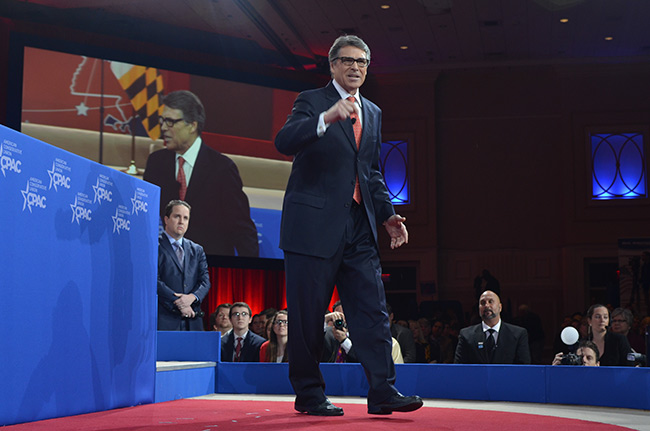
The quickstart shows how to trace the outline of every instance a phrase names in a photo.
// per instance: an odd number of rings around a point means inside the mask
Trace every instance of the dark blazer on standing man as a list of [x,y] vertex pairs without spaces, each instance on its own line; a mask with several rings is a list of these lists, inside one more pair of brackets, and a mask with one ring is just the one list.
[[[259,358],[260,347],[266,340],[262,337],[249,330],[243,342],[241,351],[240,362],[259,362],[260,356]],[[233,362],[233,358],[235,347],[235,335],[233,331],[230,331],[228,335],[221,338],[221,362]]]
[[282,154],[295,155],[283,205],[280,246],[285,251],[326,258],[331,257],[340,245],[349,215],[357,174],[359,181],[363,207],[369,219],[375,247],[377,239],[377,227],[395,213],[378,165],[379,154],[381,147],[381,111],[375,104],[361,96],[363,129],[359,150],[357,150],[351,119],[339,121],[331,125],[322,137],[317,137],[318,116],[333,106],[341,97],[331,82],[326,87],[302,92],[296,100],[290,118],[276,137],[276,146]]
[[530,364],[531,360],[528,342],[528,337],[526,329],[518,326],[506,323],[502,321],[495,349],[491,359],[487,351],[484,347],[485,337],[481,323],[465,328],[461,329],[455,354],[454,363],[471,364]]
[[[189,227],[185,235],[201,244],[208,255],[218,255],[231,256],[235,255],[257,257],[259,253],[257,230],[251,218],[248,198],[242,190],[243,185],[237,167],[231,159],[202,143],[199,150],[186,193],[185,199],[192,207]],[[168,202],[179,198],[179,184],[175,177],[176,155],[174,151],[163,149],[149,155],[143,179],[161,187],[160,205],[161,220]]]
[[[184,318],[174,303],[178,298],[174,293],[195,294],[200,303],[206,296],[210,288],[210,282],[205,252],[201,246],[186,238],[182,240],[184,255],[184,261],[182,266],[166,234],[162,233],[159,237],[157,294],[158,294],[158,330],[186,330],[184,322],[189,320],[189,330],[196,331],[203,331],[203,320],[198,317],[191,319]],[[199,311],[199,307],[197,303],[193,307],[195,311]]]

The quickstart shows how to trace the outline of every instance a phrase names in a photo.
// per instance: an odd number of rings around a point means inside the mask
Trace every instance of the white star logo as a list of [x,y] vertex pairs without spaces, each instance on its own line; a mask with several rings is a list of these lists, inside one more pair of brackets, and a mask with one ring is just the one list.
[[78,105],[74,107],[77,109],[77,115],[80,116],[88,116],[88,114],[87,113],[90,108],[87,106],[86,106],[84,102],[82,102]]

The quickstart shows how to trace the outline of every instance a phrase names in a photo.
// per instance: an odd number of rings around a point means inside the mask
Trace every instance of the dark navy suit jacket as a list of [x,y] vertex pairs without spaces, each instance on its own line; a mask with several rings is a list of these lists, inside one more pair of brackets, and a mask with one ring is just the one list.
[[374,103],[362,97],[362,135],[359,151],[356,145],[351,119],[332,124],[321,138],[317,134],[318,117],[320,113],[329,110],[341,97],[331,82],[326,87],[302,92],[297,98],[288,121],[276,137],[275,146],[282,154],[295,155],[283,205],[280,246],[285,251],[326,258],[331,257],[339,247],[350,211],[356,176],[358,174],[364,209],[367,214],[376,245],[377,237],[377,227],[395,213],[378,165],[381,146],[381,111]]
[[[259,354],[261,345],[267,340],[249,330],[243,342],[241,353],[241,358],[240,362],[259,362]],[[234,331],[230,331],[228,335],[221,338],[221,362],[233,362],[233,357],[235,346],[234,336]]]
[[[195,294],[199,301],[203,300],[210,288],[210,282],[206,256],[202,247],[186,238],[182,241],[184,253],[184,271],[166,234],[162,233],[159,238],[157,294],[158,292],[158,330],[181,330],[184,319],[177,307],[172,303],[179,298],[173,293]],[[190,319],[190,330],[199,331],[203,330],[202,318]],[[195,312],[199,308],[194,306]]]
[[502,321],[500,330],[498,336],[497,344],[491,359],[483,345],[485,341],[485,336],[481,324],[471,326],[460,331],[454,362],[466,364],[530,364],[531,360],[528,341],[528,335],[526,329],[518,326],[509,324]]

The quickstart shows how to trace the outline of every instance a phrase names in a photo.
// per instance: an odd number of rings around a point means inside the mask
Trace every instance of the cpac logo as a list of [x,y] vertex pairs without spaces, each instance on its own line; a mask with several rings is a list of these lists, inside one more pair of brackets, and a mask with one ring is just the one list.
[[58,191],[58,186],[61,186],[67,189],[70,189],[70,181],[71,181],[70,177],[65,176],[58,172],[55,172],[55,163],[53,162],[52,170],[47,171],[50,178],[50,183],[48,189],[52,189],[53,184],[56,191]]
[[98,177],[96,185],[92,186],[95,193],[94,200],[94,202],[99,202],[101,206],[102,199],[103,200],[108,202],[112,202],[112,191],[109,191],[99,185],[99,179]]
[[116,209],[116,211],[115,216],[111,216],[114,223],[113,233],[117,232],[119,234],[121,230],[131,231],[130,230],[130,221],[122,217],[120,217],[119,213],[119,209]]
[[72,211],[72,218],[71,223],[77,222],[77,224],[80,224],[80,220],[92,221],[91,215],[92,211],[84,207],[78,205],[77,197],[76,196],[74,204],[70,204]]
[[33,206],[34,207],[45,209],[46,207],[46,197],[33,192],[29,192],[29,182],[28,180],[26,188],[24,191],[21,191],[24,199],[24,204],[22,210],[23,212],[27,206],[29,210],[31,214]]
[[0,144],[0,169],[6,178],[6,171],[11,171],[17,173],[21,173],[21,160],[16,160],[9,156],[3,155],[3,146],[4,145]]
[[148,203],[144,201],[138,199],[137,190],[135,193],[134,191],[134,196],[131,200],[133,208],[132,209],[132,213],[130,214],[136,213],[134,214],[138,215],[140,210],[145,213],[149,212],[148,211]]

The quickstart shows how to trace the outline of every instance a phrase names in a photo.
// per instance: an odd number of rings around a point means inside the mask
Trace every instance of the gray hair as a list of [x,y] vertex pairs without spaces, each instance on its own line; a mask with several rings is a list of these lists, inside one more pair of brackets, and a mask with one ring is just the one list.
[[623,317],[626,321],[629,327],[632,328],[634,320],[633,314],[632,313],[629,309],[620,307],[612,311],[611,316],[612,321],[616,316],[622,315]]
[[164,97],[162,103],[170,109],[177,109],[183,112],[183,120],[187,123],[197,122],[197,135],[201,135],[205,122],[205,112],[204,107],[198,96],[191,92],[186,90],[180,90],[169,93]]
[[344,35],[337,38],[334,42],[332,46],[329,51],[328,57],[330,64],[339,56],[339,52],[341,48],[348,46],[352,46],[360,49],[364,51],[366,55],[366,58],[369,62],[371,57],[369,47],[362,39],[357,36],[353,35]]

